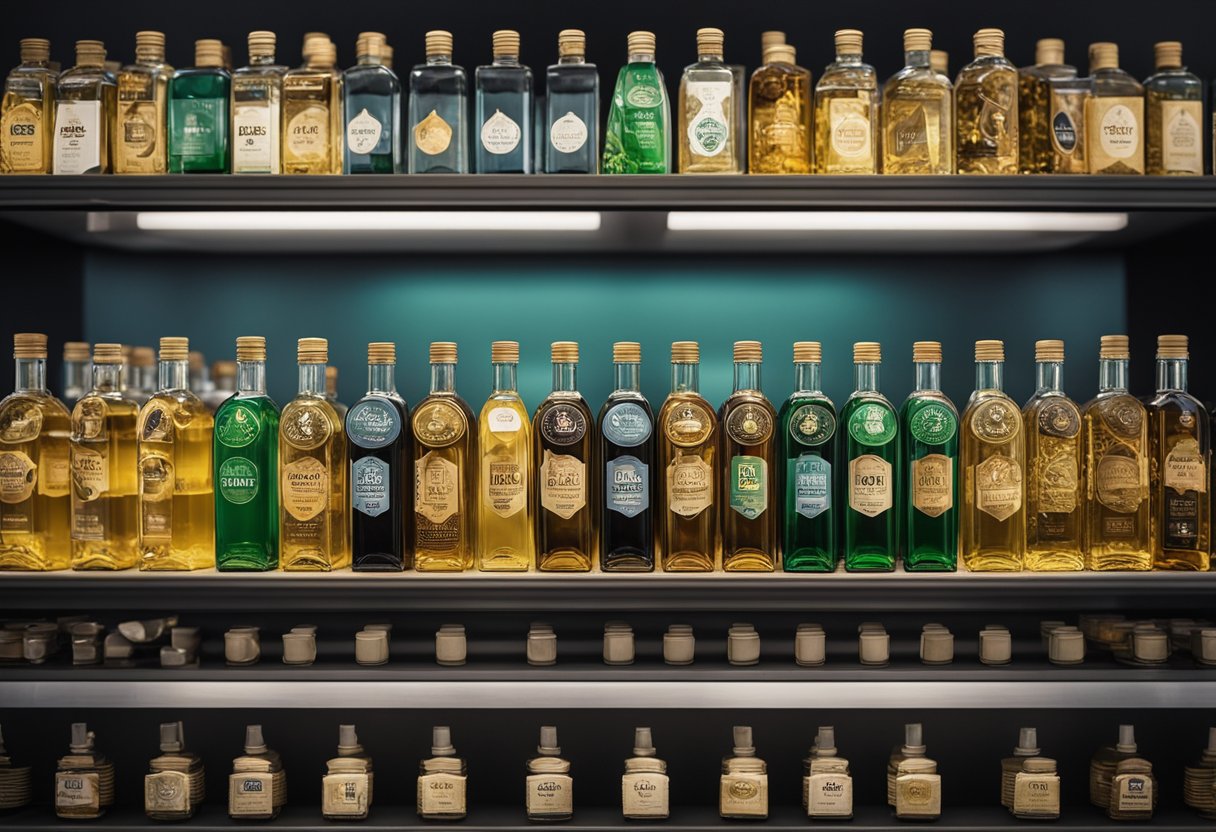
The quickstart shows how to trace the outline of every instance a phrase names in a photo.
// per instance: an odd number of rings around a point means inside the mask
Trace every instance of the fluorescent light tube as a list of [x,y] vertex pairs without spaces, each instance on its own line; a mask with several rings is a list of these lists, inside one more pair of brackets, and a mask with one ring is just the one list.
[[601,228],[601,213],[594,211],[300,211],[187,211],[139,212],[136,216],[136,227],[143,231],[204,232],[278,232],[287,233],[412,231],[426,232],[595,232]]
[[668,213],[667,230],[677,232],[924,232],[930,233],[995,232],[1023,233],[1028,232],[1116,232],[1128,227],[1128,214],[1119,212],[1066,212],[946,211],[924,210],[914,211],[675,211]]

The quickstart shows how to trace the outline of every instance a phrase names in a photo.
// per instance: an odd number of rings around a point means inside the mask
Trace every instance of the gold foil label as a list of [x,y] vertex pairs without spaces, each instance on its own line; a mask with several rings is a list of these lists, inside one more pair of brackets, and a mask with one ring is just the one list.
[[1038,480],[1037,485],[1038,504],[1037,509],[1040,514],[1047,513],[1069,514],[1075,510],[1078,502],[1079,476],[1077,461],[1075,453],[1070,445],[1061,442],[1058,449],[1052,452],[1047,443],[1052,440],[1044,440],[1044,444],[1040,451]]
[[281,482],[281,500],[283,508],[296,520],[303,522],[313,519],[327,507],[330,497],[330,479],[328,470],[322,462],[312,457],[301,457],[283,466]]
[[1162,101],[1159,105],[1161,109],[1161,158],[1162,172],[1198,175],[1203,174],[1203,101]]
[[1139,507],[1144,497],[1141,486],[1141,465],[1138,458],[1113,454],[1105,454],[1098,462],[1096,473],[1096,491],[1098,499],[1107,508],[1120,513],[1134,513]]
[[43,105],[27,101],[5,111],[0,119],[0,171],[11,173],[42,173],[47,171],[48,163],[45,152],[45,126],[43,122]]
[[494,513],[505,518],[513,516],[526,507],[527,491],[523,468],[520,463],[504,454],[495,456],[489,455],[482,458],[482,477],[483,499]]
[[623,813],[630,817],[647,817],[666,818],[669,814],[669,779],[667,775],[651,772],[634,772],[624,774],[622,780],[622,801]]
[[972,415],[971,427],[976,436],[984,442],[998,444],[1007,442],[1019,434],[1021,426],[1020,413],[1012,403],[1001,399],[993,399],[981,404]]
[[459,473],[455,463],[434,451],[430,451],[415,463],[416,478],[415,489],[415,512],[431,523],[437,525],[443,524],[460,510],[460,492]]
[[96,811],[100,808],[99,774],[95,772],[57,772],[55,776],[55,809],[88,809]]
[[808,817],[834,818],[849,817],[853,814],[853,789],[851,776],[845,774],[820,772],[804,778],[804,788],[806,792]]
[[1207,492],[1207,480],[1205,458],[1196,439],[1188,436],[1176,442],[1167,455],[1162,466],[1162,473],[1165,487],[1174,489],[1180,494],[1190,491]]
[[760,444],[766,441],[772,436],[773,424],[772,416],[765,408],[751,404],[745,404],[731,411],[726,420],[726,429],[729,436],[738,443],[747,446],[752,446]]
[[849,461],[849,502],[850,508],[868,517],[876,517],[892,507],[893,494],[892,465],[877,455],[865,454]]
[[699,455],[678,453],[668,466],[666,474],[667,485],[666,492],[668,510],[687,518],[693,518],[713,503],[713,480],[711,467]]
[[975,466],[975,499],[977,508],[1000,522],[1007,520],[1021,509],[1023,491],[1022,470],[1018,462],[1011,457],[1001,454],[994,454]]
[[463,815],[467,813],[466,795],[467,791],[467,780],[466,776],[444,773],[436,773],[419,776],[417,780],[417,809],[420,815]]
[[144,781],[145,809],[146,813],[167,812],[187,814],[191,812],[190,778],[186,773],[175,771],[166,771],[146,775]]
[[0,409],[0,442],[12,444],[34,441],[39,435],[44,419],[41,408],[32,403],[19,401],[10,404]]
[[901,817],[910,816],[933,817],[939,816],[941,812],[941,777],[936,774],[901,774],[896,779],[896,814]]
[[568,814],[572,812],[572,779],[569,775],[555,774],[533,774],[526,777],[526,810],[528,815],[551,815]]
[[445,447],[454,443],[464,436],[467,426],[467,420],[461,408],[451,401],[441,399],[423,403],[415,412],[412,418],[412,423],[415,437],[423,444],[433,448]]
[[322,810],[324,815],[346,815],[362,817],[368,813],[369,795],[369,779],[367,773],[347,772],[348,773],[327,774],[323,777],[322,798]]
[[1086,102],[1086,136],[1090,173],[1126,174],[1144,174],[1144,156],[1142,143],[1144,107],[1143,99],[1139,97],[1091,97]]
[[768,779],[766,774],[731,774],[720,776],[720,813],[738,816],[766,817],[768,813]]
[[564,519],[570,519],[586,505],[587,493],[585,471],[586,467],[583,461],[572,455],[555,454],[545,448],[540,469],[540,483],[541,505],[547,510]]
[[107,458],[101,453],[88,448],[78,446],[73,448],[71,455],[72,476],[75,495],[80,501],[89,502],[96,500],[109,489],[109,470]]
[[234,818],[247,817],[264,817],[272,815],[274,811],[274,783],[275,775],[271,773],[244,773],[238,772],[229,776],[229,815]]
[[1018,772],[1015,778],[1013,807],[1014,814],[1058,815],[1060,811],[1060,780],[1059,775]]
[[0,452],[0,502],[11,504],[24,502],[32,495],[38,479],[38,470],[32,459],[25,453],[18,451]]
[[292,115],[286,127],[285,134],[287,152],[297,161],[312,164],[323,164],[329,160],[330,111],[327,107],[315,105],[305,107]]
[[325,407],[318,403],[296,401],[289,404],[284,410],[280,425],[281,436],[291,445],[301,450],[311,450],[324,444],[333,433],[333,426]]
[[436,110],[432,110],[424,119],[415,126],[413,131],[416,149],[427,155],[437,155],[447,150],[451,142],[453,135],[452,127],[439,115]]
[[[128,100],[122,98],[123,80],[126,76],[119,76],[120,95],[119,112],[115,138],[116,148],[116,168],[121,172],[157,174],[166,172],[165,155],[161,146],[161,132],[166,121],[162,109],[155,100]],[[139,92],[150,96],[154,91],[145,88],[151,85],[141,83]]]
[[927,516],[938,517],[953,508],[953,462],[950,457],[940,454],[930,454],[912,461],[912,501],[915,508]]
[[714,417],[705,405],[696,401],[681,401],[672,407],[667,415],[663,428],[668,440],[680,447],[693,447],[701,444],[709,438],[714,428]]
[[856,98],[833,98],[829,100],[829,131],[830,153],[826,165],[826,173],[833,173],[833,162],[842,161],[846,167],[859,161],[872,158],[870,111],[870,95],[868,91],[859,91]]

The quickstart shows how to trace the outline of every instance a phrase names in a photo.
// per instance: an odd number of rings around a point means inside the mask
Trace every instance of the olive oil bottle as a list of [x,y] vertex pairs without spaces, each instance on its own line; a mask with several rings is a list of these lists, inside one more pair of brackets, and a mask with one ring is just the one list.
[[601,568],[608,572],[647,572],[655,570],[654,515],[652,477],[654,466],[654,418],[649,404],[640,389],[641,344],[634,342],[618,342],[613,345],[615,388],[601,409],[598,422],[599,454],[603,486],[600,531]]
[[901,551],[906,571],[953,571],[957,566],[958,538],[958,412],[941,388],[942,344],[934,341],[917,341],[913,346],[916,386],[901,408],[900,423],[902,434],[904,477],[900,482],[901,500]]
[[776,494],[772,484],[772,471],[776,458],[776,412],[761,388],[762,347],[760,341],[737,341],[734,345],[734,391],[721,406],[718,419],[723,428],[720,437],[723,464],[722,495],[727,498],[726,510],[722,514],[722,558],[724,571],[772,571],[780,566],[780,548],[777,526]]
[[494,341],[491,346],[491,359],[493,370],[493,391],[483,406],[478,423],[478,442],[480,461],[477,513],[478,569],[482,571],[530,571],[535,553],[534,536],[535,505],[533,501],[532,436],[529,415],[517,389],[517,371],[519,359],[519,343],[514,341]]
[[836,410],[832,401],[822,392],[821,375],[822,348],[820,342],[796,342],[793,346],[795,374],[794,391],[781,407],[778,420],[781,453],[784,469],[776,474],[782,484],[784,517],[782,531],[783,571],[808,572],[832,572],[837,566],[836,538],[837,488],[839,473],[834,469],[837,428]]
[[898,420],[893,404],[878,390],[882,347],[876,342],[858,342],[853,345],[855,390],[842,408],[840,422],[849,432],[840,446],[841,467],[848,479],[848,501],[843,510],[843,546],[845,565],[849,571],[894,571],[898,547],[897,516],[894,499],[895,485],[900,475]]

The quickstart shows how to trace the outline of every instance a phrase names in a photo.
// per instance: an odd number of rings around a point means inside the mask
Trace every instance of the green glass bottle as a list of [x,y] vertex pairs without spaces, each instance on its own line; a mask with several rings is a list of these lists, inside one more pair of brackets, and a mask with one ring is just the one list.
[[175,72],[169,91],[169,172],[174,173],[229,173],[229,101],[231,77],[224,67],[223,46],[219,40],[204,39],[195,42],[195,66]]
[[215,417],[214,448],[215,520],[216,567],[222,571],[265,571],[277,569],[279,562],[278,438],[279,428],[279,408],[266,394],[266,340],[259,335],[236,338],[238,366],[237,392],[218,407]]
[[620,70],[614,90],[605,137],[602,172],[608,174],[666,174],[670,172],[670,106],[663,77],[655,63],[655,37],[652,32],[631,32],[628,37],[628,63]]
[[901,407],[900,420],[904,468],[899,484],[900,526],[900,548],[906,571],[954,571],[957,567],[958,538],[957,481],[958,447],[958,414],[954,405],[941,391],[941,343],[933,341],[918,341],[912,346],[917,386]]
[[782,537],[784,570],[798,572],[831,572],[837,568],[837,554],[835,540],[835,473],[833,466],[835,455],[837,418],[834,404],[821,390],[821,345],[817,342],[796,342],[794,346],[795,390],[782,406],[779,415],[781,452],[784,468],[782,504],[784,508]]
[[841,467],[846,470],[848,502],[843,509],[844,524],[843,537],[845,566],[848,571],[894,571],[897,551],[897,513],[894,509],[894,490],[900,474],[897,415],[891,402],[877,390],[882,348],[875,342],[854,343],[855,389],[841,411],[840,422],[848,432],[841,446]]

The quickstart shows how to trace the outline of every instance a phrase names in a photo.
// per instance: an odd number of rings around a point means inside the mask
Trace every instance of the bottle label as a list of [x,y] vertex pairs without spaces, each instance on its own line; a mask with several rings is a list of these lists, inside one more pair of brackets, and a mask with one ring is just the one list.
[[434,451],[430,451],[415,462],[416,481],[415,488],[415,512],[433,525],[441,525],[457,514],[460,508],[460,486],[458,469],[455,463]]
[[482,460],[482,479],[483,501],[498,515],[504,518],[511,517],[525,509],[527,501],[527,485],[523,466],[507,454],[485,455]]
[[[829,113],[830,143],[832,152],[842,160],[850,161],[871,158],[872,154],[869,92],[859,91],[856,98],[832,98],[829,102]],[[828,173],[832,173],[829,161]]]
[[224,409],[217,420],[215,427],[215,435],[220,444],[230,448],[241,448],[249,445],[259,436],[261,426],[256,411],[242,403],[236,403]]
[[768,501],[768,477],[767,462],[762,458],[754,456],[735,456],[731,458],[730,473],[730,507],[751,521],[764,514]]
[[423,403],[415,412],[412,419],[413,430],[415,437],[422,444],[432,448],[438,448],[450,446],[462,438],[467,430],[467,419],[460,407],[450,401],[440,399]]
[[370,517],[379,516],[390,509],[392,496],[389,464],[375,457],[368,456],[353,461],[351,473],[352,505],[354,509]]
[[164,157],[159,146],[159,138],[161,134],[160,111],[157,102],[149,100],[122,100],[122,76],[119,77],[120,94],[118,133],[115,137],[116,167],[125,172],[152,173],[165,173]]
[[941,815],[941,784],[940,775],[932,774],[902,774],[896,777],[896,812],[898,817],[935,817]]
[[1099,460],[1096,473],[1096,491],[1099,502],[1108,509],[1120,513],[1128,514],[1136,512],[1142,503],[1143,497],[1140,462],[1137,458],[1113,453],[1108,453]]
[[352,154],[361,155],[366,155],[375,150],[380,141],[382,130],[382,123],[369,113],[367,109],[363,108],[360,113],[348,121],[346,133],[347,148]]
[[73,446],[71,456],[72,478],[74,486],[74,494],[81,502],[91,502],[96,500],[109,490],[109,470],[107,457],[101,453],[85,447]]
[[229,779],[229,815],[234,818],[267,816],[274,812],[274,773],[233,773]]
[[296,400],[289,404],[284,410],[280,424],[281,435],[292,447],[305,451],[319,448],[329,440],[333,432],[333,425],[330,418],[332,411],[329,405]]
[[[1073,119],[1069,113],[1063,110],[1059,110],[1054,113],[1052,120],[1052,136],[1053,144],[1057,152],[1066,155],[1071,155],[1077,147],[1078,141],[1076,126]],[[1053,101],[1057,97],[1053,95]]]
[[672,512],[687,518],[693,518],[713,503],[713,479],[711,466],[698,455],[678,453],[669,465],[666,473],[667,485],[666,490],[668,509]]
[[851,817],[853,812],[853,796],[852,777],[846,774],[830,773],[816,773],[805,778],[808,817],[831,818],[844,818]]
[[[1142,440],[1141,432],[1145,416],[1144,408],[1138,401],[1129,396],[1123,396],[1110,400],[1100,402],[1099,411],[1103,421],[1116,435],[1129,439]],[[1138,452],[1140,448],[1140,444],[1138,440],[1133,449]]]
[[185,157],[208,157],[216,155],[219,151],[218,141],[220,133],[219,120],[226,116],[226,99],[176,99],[171,101],[171,116],[174,129],[173,155]]
[[564,519],[570,519],[585,507],[587,498],[585,463],[573,455],[555,454],[545,448],[540,469],[541,503],[545,509]]
[[330,128],[330,110],[323,106],[314,105],[304,107],[292,115],[285,129],[286,149],[294,159],[300,162],[312,164],[319,164],[327,162],[330,156],[329,132]]
[[766,817],[768,813],[768,779],[766,774],[731,774],[720,776],[720,813],[736,816],[742,815],[760,817]]
[[361,817],[368,813],[369,795],[369,778],[366,773],[346,772],[345,773],[327,774],[323,777],[322,801],[322,811],[324,815],[345,815]]
[[520,143],[522,132],[519,124],[500,110],[496,109],[495,113],[485,121],[481,128],[480,135],[482,146],[486,151],[494,155],[504,155],[513,152]]
[[521,428],[523,423],[520,414],[516,409],[507,407],[495,407],[490,410],[487,417],[487,422],[489,429],[492,433],[517,433]]
[[1133,812],[1151,814],[1154,806],[1153,789],[1154,784],[1152,778],[1141,775],[1125,774],[1115,776],[1112,786],[1114,797],[1114,808],[1120,812]]
[[414,127],[414,146],[425,155],[438,155],[447,150],[450,145],[453,135],[452,127],[433,109],[425,118]]
[[418,776],[417,782],[417,808],[420,815],[463,815],[467,813],[466,795],[467,791],[467,777],[455,774],[438,773]]
[[243,505],[252,501],[258,495],[260,483],[260,475],[256,464],[247,458],[237,456],[225,459],[218,468],[217,486],[220,495],[226,502],[236,505]]
[[818,404],[804,404],[796,409],[789,420],[789,429],[791,437],[800,444],[813,447],[824,444],[834,435],[836,427],[836,418],[832,411]]
[[636,83],[631,86],[626,94],[626,102],[631,106],[637,108],[651,108],[661,106],[664,99],[664,93],[658,88],[648,83]]
[[1049,457],[1045,448],[1040,450],[1038,486],[1038,512],[1040,516],[1041,533],[1045,514],[1071,514],[1077,508],[1079,476],[1078,462],[1075,452],[1071,447],[1065,446]]
[[634,772],[624,774],[622,780],[622,806],[624,815],[631,817],[647,817],[666,818],[669,814],[669,779],[667,775],[650,772]]
[[175,467],[173,461],[163,454],[149,451],[146,447],[142,447],[139,461],[141,537],[151,540],[169,541],[172,537],[173,497],[175,486]]
[[296,459],[284,465],[280,487],[282,506],[292,517],[301,522],[306,522],[316,517],[328,506],[330,499],[330,481],[329,472],[321,461],[313,457],[305,456]]
[[1201,515],[1200,508],[1201,495],[1207,491],[1206,463],[1196,439],[1188,436],[1179,440],[1168,453],[1162,467],[1164,491],[1163,496],[1163,518],[1162,541],[1164,548],[1171,549],[1193,550],[1199,548]]
[[888,109],[890,144],[891,153],[898,157],[906,157],[910,160],[919,157],[930,163],[936,162],[937,151],[930,148],[930,134],[932,134],[934,148],[941,146],[940,111],[937,105],[933,106],[932,120],[928,109],[922,102],[893,98],[883,104]]
[[912,461],[912,503],[917,510],[930,517],[939,517],[953,508],[953,488],[954,462],[950,457],[940,454],[929,454]]
[[367,399],[357,403],[349,410],[346,420],[347,435],[353,444],[359,447],[371,450],[382,448],[392,444],[398,438],[401,428],[401,422],[397,409],[390,403],[376,399]]
[[567,775],[546,774],[540,775],[533,774],[526,777],[526,809],[528,816],[568,814],[572,812],[572,778]]
[[540,426],[542,436],[551,443],[561,446],[573,445],[583,439],[587,428],[587,423],[583,410],[570,404],[559,403],[551,406],[544,412]]
[[879,447],[887,444],[893,440],[897,433],[897,426],[894,414],[888,407],[875,403],[861,405],[850,416],[848,428],[853,439],[863,445],[870,447]]
[[850,484],[849,493],[849,504],[851,509],[868,517],[877,517],[892,507],[893,498],[892,465],[877,455],[865,454],[850,460],[849,465]]
[[[732,97],[733,85],[729,82],[687,82],[686,87],[686,98],[700,103],[699,110],[690,120],[687,130],[688,141],[694,154],[704,157],[714,157],[723,152],[729,144],[729,127],[725,110],[733,104]],[[630,92],[630,103],[633,103],[633,94],[640,87],[634,87]],[[638,104],[634,106],[654,106]]]
[[1070,439],[1078,435],[1080,427],[1080,417],[1076,406],[1065,400],[1059,401],[1050,401],[1042,406],[1038,416],[1038,426],[1041,434],[1065,439]]
[[1199,101],[1165,101],[1160,104],[1162,111],[1162,169],[1170,173],[1199,175],[1203,173],[1203,144],[1202,139],[1203,103]]
[[623,515],[632,518],[649,508],[649,467],[635,457],[626,455],[608,461],[605,467],[606,475],[606,507]]
[[[0,502],[7,504],[21,503],[30,498],[38,481],[38,468],[27,454],[19,451],[0,451]],[[16,529],[3,529],[11,532]]]
[[620,447],[637,447],[651,437],[652,427],[650,417],[641,405],[631,402],[624,402],[613,406],[604,417],[602,424],[602,431],[605,439]]
[[917,410],[910,419],[909,430],[914,439],[924,444],[934,446],[944,445],[955,435],[957,428],[957,418],[952,409],[942,404],[930,403]]
[[279,152],[277,136],[278,106],[272,108],[267,102],[236,104],[234,108],[233,125],[232,169],[234,173],[277,173],[279,168]]
[[78,174],[100,172],[101,164],[101,134],[102,122],[100,101],[59,101],[56,106],[54,157],[54,172],[58,174]]
[[1091,173],[1144,173],[1144,157],[1142,145],[1143,99],[1139,97],[1090,97],[1085,103],[1087,152]]
[[0,442],[14,444],[34,441],[40,434],[43,422],[43,414],[41,408],[31,402],[14,401],[4,405],[0,411]]
[[975,466],[975,499],[977,508],[999,521],[1005,521],[1021,509],[1023,494],[1022,469],[1019,463],[1011,457],[1003,454],[994,454]]
[[709,439],[714,429],[714,416],[704,403],[696,401],[681,401],[672,408],[668,414],[664,426],[664,431],[669,441],[679,447],[696,447]]
[[1000,398],[981,403],[972,415],[971,430],[982,442],[994,444],[1003,444],[1013,439],[1019,433],[1021,426],[1020,413],[1012,403]]
[[1014,814],[1058,815],[1060,811],[1060,780],[1059,775],[1018,772],[1015,777],[1013,808]]
[[169,443],[173,441],[174,427],[174,421],[167,408],[158,403],[150,403],[151,405],[146,414],[141,417],[141,431],[138,437],[144,442],[150,442]]
[[756,446],[771,439],[773,428],[773,418],[771,413],[764,408],[750,404],[746,404],[732,410],[726,418],[726,430],[731,439],[745,446]]
[[57,772],[55,776],[55,805],[57,809],[85,809],[98,810],[100,806],[99,774],[95,772]]
[[145,813],[167,812],[187,814],[193,811],[190,790],[190,777],[185,773],[177,771],[165,771],[146,775],[144,781]]
[[589,132],[587,125],[579,116],[572,112],[568,112],[554,121],[550,130],[550,140],[552,148],[560,153],[574,153],[580,150],[586,144]]
[[808,453],[787,461],[789,489],[794,498],[794,508],[797,513],[809,519],[813,519],[831,509],[831,463],[823,456]]
[[6,171],[13,173],[41,173],[46,171],[48,161],[45,157],[43,132],[46,128],[43,122],[43,107],[32,102],[25,102],[5,111],[0,118],[0,158]]
[[1197,439],[1188,436],[1177,441],[1166,455],[1162,469],[1162,473],[1165,487],[1173,489],[1180,495],[1190,491],[1204,493],[1207,489],[1207,482],[1205,456],[1200,449]]

